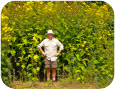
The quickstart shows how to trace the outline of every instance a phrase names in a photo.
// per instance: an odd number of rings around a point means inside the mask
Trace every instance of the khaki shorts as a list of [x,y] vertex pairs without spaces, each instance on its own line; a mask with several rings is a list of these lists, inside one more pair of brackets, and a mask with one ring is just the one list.
[[48,60],[45,56],[45,68],[49,68],[52,67],[53,68],[57,68],[57,60],[55,61]]

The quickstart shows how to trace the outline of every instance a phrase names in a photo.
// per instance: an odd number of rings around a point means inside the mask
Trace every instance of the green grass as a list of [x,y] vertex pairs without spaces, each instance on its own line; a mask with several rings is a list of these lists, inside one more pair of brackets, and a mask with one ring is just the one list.
[[59,80],[54,84],[49,83],[51,84],[47,83],[49,82],[43,82],[37,81],[33,83],[34,82],[29,81],[23,82],[19,81],[15,81],[7,86],[11,87],[9,88],[22,89],[95,89],[96,87],[95,83],[89,82],[87,82],[83,84],[81,82],[77,82],[72,80],[65,79],[61,79]]

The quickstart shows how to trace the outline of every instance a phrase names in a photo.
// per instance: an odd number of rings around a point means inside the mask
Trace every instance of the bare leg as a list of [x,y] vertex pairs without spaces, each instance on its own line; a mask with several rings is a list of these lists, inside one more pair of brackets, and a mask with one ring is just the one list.
[[56,74],[56,68],[52,68],[52,76],[53,80],[55,80]]
[[47,68],[47,80],[50,79],[50,68]]

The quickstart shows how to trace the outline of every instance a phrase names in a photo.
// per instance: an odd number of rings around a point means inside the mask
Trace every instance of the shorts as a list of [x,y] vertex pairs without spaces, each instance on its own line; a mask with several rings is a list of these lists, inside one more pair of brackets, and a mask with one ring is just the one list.
[[45,58],[45,68],[51,68],[49,67],[56,68],[57,68],[57,60],[55,61],[47,60],[49,59]]

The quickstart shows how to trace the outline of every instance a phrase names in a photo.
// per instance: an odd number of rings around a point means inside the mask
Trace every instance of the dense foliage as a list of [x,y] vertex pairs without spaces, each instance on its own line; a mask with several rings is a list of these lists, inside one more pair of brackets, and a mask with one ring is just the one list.
[[[2,27],[1,34],[1,50],[2,58],[1,56],[2,73],[2,77],[3,81],[7,84],[17,79],[37,81],[39,79],[38,75],[40,70],[42,65],[44,62],[44,57],[41,53],[37,47],[40,42],[47,37],[46,34],[48,29],[52,29],[56,35],[54,37],[61,41],[64,46],[64,49],[58,58],[58,67],[57,69],[59,73],[56,75],[61,74],[60,76],[66,77],[69,79],[75,79],[83,84],[86,81],[92,81],[99,85],[106,85],[110,84],[113,79],[114,73],[114,13],[111,7],[108,3],[102,2],[93,2],[85,1],[87,2],[79,1],[28,1],[24,2],[20,1],[12,1],[4,6],[1,15],[1,23]],[[45,68],[44,71],[45,73]]]

